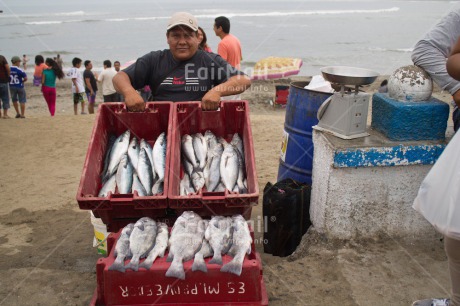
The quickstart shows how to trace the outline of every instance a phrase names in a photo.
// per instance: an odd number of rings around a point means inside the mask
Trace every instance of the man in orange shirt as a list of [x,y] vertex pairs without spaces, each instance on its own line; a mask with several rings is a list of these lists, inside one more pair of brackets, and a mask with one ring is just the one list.
[[240,41],[234,35],[230,34],[230,22],[228,18],[223,16],[215,18],[214,28],[215,34],[221,38],[221,41],[218,45],[218,54],[225,60],[230,64],[237,69],[240,69],[240,63],[242,59],[242,54]]

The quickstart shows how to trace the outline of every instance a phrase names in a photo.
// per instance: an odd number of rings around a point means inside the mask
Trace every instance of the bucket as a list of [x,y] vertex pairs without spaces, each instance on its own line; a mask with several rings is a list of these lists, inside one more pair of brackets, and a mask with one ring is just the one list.
[[317,112],[322,103],[333,94],[311,90],[303,88],[310,82],[291,82],[285,116],[284,133],[281,148],[280,161],[277,180],[279,181],[290,178],[303,183],[311,184],[312,167],[313,159],[312,125],[318,125]]
[[92,212],[91,210],[90,212],[91,220],[92,226],[93,224],[94,230],[93,247],[97,247],[97,252],[102,255],[107,256],[107,238],[110,233],[111,232],[107,232],[106,226],[102,221],[100,218],[96,218]]

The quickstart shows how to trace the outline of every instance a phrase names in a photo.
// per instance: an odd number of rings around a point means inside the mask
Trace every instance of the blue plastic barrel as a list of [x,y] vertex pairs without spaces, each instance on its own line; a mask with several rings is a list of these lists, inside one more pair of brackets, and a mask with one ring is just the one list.
[[289,177],[297,181],[309,184],[313,183],[312,182],[313,144],[312,139],[312,127],[318,123],[317,112],[322,103],[333,94],[305,89],[303,88],[310,82],[291,82],[286,111],[284,130],[284,135],[282,145],[278,174],[278,182]]

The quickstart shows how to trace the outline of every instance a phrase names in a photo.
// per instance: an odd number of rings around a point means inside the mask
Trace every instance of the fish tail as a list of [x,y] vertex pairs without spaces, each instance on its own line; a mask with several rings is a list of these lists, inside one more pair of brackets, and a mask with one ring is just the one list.
[[138,271],[139,265],[139,258],[137,257],[133,257],[129,263],[125,266],[125,269],[130,269],[134,271]]
[[239,260],[241,259],[238,255],[232,259],[233,260],[223,266],[222,267],[220,270],[221,272],[225,272],[232,273],[239,276],[241,275],[244,257],[242,258],[243,260]]
[[114,262],[109,268],[108,270],[113,270],[118,271],[124,273],[126,268],[125,268],[124,264],[123,259],[119,260],[118,257],[117,258]]
[[192,267],[192,271],[201,271],[206,273],[208,272],[207,269],[203,256],[195,256],[194,261]]
[[155,257],[151,259],[149,258],[148,258],[141,263],[139,264],[138,268],[143,268],[147,270],[149,270],[151,267],[155,259]]
[[215,264],[222,265],[222,257],[220,252],[215,252],[213,258],[208,262],[211,264]]
[[165,275],[167,277],[172,277],[177,278],[183,280],[185,279],[185,273],[183,267],[182,258],[179,258],[179,256],[175,256],[173,261],[172,261],[171,265],[167,271]]

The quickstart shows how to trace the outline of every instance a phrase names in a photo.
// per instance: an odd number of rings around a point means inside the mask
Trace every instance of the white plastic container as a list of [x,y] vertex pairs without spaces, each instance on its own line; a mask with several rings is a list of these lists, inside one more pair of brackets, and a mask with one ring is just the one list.
[[111,232],[107,232],[106,226],[102,221],[100,218],[96,218],[92,212],[93,211],[90,211],[90,215],[92,226],[93,224],[94,230],[93,247],[97,247],[97,252],[102,255],[107,256],[107,238],[110,233]]

